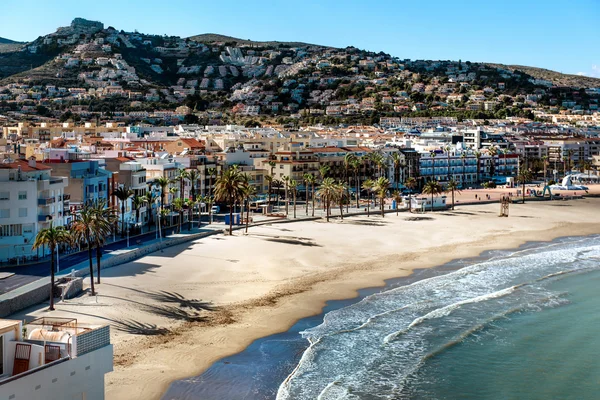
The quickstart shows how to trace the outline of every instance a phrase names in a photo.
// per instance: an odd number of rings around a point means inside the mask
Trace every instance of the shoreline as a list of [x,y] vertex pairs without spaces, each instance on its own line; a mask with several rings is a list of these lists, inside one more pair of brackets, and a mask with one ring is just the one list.
[[[101,286],[100,304],[93,304],[91,299],[78,298],[71,303],[61,303],[56,316],[95,318],[105,323],[116,315],[138,319],[148,325],[167,326],[172,332],[166,335],[146,336],[125,334],[111,330],[115,347],[115,371],[106,377],[106,399],[160,399],[173,381],[200,375],[218,360],[242,352],[256,339],[286,331],[301,319],[320,314],[327,301],[355,299],[363,288],[385,288],[387,280],[406,277],[415,270],[441,266],[454,260],[478,257],[486,251],[513,249],[530,242],[547,242],[561,237],[600,234],[599,199],[586,199],[555,204],[548,202],[511,206],[510,218],[497,218],[498,204],[462,206],[455,211],[438,212],[410,216],[387,214],[383,220],[379,217],[356,217],[334,222],[299,222],[282,226],[257,227],[247,236],[215,237],[170,249],[106,271]],[[198,322],[180,322],[140,313],[141,296],[137,293],[154,289],[176,292],[212,302],[219,310],[208,313],[206,320]],[[44,315],[43,308],[25,315]],[[281,243],[282,238],[297,241],[302,243]]]
[[[251,387],[254,394],[259,395],[263,398],[275,388],[275,391],[294,371],[303,354],[310,346],[310,342],[301,337],[299,332],[319,326],[327,313],[355,305],[370,296],[413,284],[426,279],[445,275],[477,263],[493,259],[496,249],[482,251],[476,256],[465,258],[457,258],[443,264],[428,268],[416,268],[408,275],[385,280],[385,285],[360,288],[356,297],[345,299],[329,299],[319,314],[300,319],[285,331],[258,338],[240,352],[221,358],[207,367],[204,372],[193,377],[172,382],[163,396],[167,400],[185,398],[193,390],[201,398],[211,399],[224,398]],[[532,240],[505,251],[518,252],[539,246],[545,243],[557,243],[564,240],[595,237],[599,234],[563,236],[547,241]],[[256,375],[264,376],[267,370],[271,376],[259,384],[254,382]],[[294,366],[282,375],[281,368],[290,365]],[[223,382],[232,384],[223,390]],[[270,347],[273,342],[278,343],[275,347]],[[192,382],[186,380],[191,378]]]

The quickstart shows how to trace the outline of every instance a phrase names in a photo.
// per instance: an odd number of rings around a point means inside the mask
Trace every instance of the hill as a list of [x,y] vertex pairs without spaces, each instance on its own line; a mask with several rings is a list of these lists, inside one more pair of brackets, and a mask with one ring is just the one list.
[[224,35],[211,33],[207,33],[189,37],[188,39],[202,43],[235,43],[238,45],[248,45],[258,47],[309,47],[313,46],[320,47],[326,47],[300,42],[290,42],[268,41],[255,41],[248,39],[246,40]]
[[580,87],[590,88],[595,87],[600,87],[600,79],[591,77],[569,74],[564,74],[556,71],[535,67],[516,65],[490,64],[489,65],[496,68],[502,68],[514,71],[519,71],[527,74],[536,79],[548,80],[557,86]]
[[18,50],[22,47],[23,43],[18,42],[8,39],[0,37],[0,53],[2,53],[14,51]]
[[4,38],[0,37],[0,44],[19,44],[19,42],[14,41]]

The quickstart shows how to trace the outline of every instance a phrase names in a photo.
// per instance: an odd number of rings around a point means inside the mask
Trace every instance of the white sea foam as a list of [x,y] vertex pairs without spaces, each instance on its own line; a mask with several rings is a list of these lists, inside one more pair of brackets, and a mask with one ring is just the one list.
[[302,333],[311,343],[296,368],[280,386],[277,399],[324,399],[351,398],[349,393],[358,398],[399,398],[407,379],[418,370],[427,359],[480,330],[492,321],[520,310],[529,310],[562,304],[566,299],[548,290],[547,285],[564,275],[597,269],[600,250],[597,237],[548,244],[515,252],[495,255],[494,259],[476,263],[451,273],[430,278],[369,296],[351,306],[327,313],[322,324]]

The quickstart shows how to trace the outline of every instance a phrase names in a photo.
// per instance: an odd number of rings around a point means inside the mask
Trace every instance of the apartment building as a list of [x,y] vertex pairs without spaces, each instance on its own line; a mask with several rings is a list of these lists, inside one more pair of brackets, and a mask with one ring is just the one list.
[[64,318],[49,318],[43,317],[25,324],[21,321],[0,319],[0,400],[62,400],[67,399],[90,400],[103,400],[105,389],[104,375],[113,370],[113,347],[110,341],[110,326],[90,325],[78,323],[76,319]]
[[303,177],[306,172],[312,174],[316,177],[319,177],[319,161],[312,150],[304,148],[301,143],[288,143],[284,150],[276,152],[273,157],[275,157],[274,179],[282,180],[287,176],[290,180],[294,180],[302,185],[304,179]]
[[53,176],[51,168],[32,159],[28,161],[19,160],[0,164],[0,262],[12,261],[16,264],[42,255],[43,249],[33,250],[32,246],[36,235],[39,230],[54,226],[64,226],[70,222],[69,199],[66,189],[69,183],[69,179],[65,177]]

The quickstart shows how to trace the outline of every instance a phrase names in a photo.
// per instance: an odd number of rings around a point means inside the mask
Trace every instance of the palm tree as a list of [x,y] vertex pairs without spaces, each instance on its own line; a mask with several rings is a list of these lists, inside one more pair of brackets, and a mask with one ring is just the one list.
[[269,165],[270,169],[270,175],[266,177],[268,184],[268,210],[270,211],[272,188],[272,184],[274,177],[274,169],[276,165],[276,164],[273,160],[269,160],[267,164]]
[[233,209],[237,201],[243,198],[243,184],[242,175],[237,168],[231,168],[227,170],[217,179],[215,189],[215,197],[217,201],[227,202],[229,209],[229,234],[232,235],[233,217]]
[[289,201],[288,196],[288,190],[290,179],[290,177],[289,176],[285,176],[281,179],[283,179],[284,186],[285,206],[285,212],[287,218],[288,212]]
[[306,209],[306,216],[308,216],[309,193],[309,186],[311,183],[311,181],[314,185],[314,177],[313,175],[309,173],[305,173],[303,176],[304,183],[305,187],[306,203],[305,205]]
[[381,177],[376,180],[374,187],[374,190],[379,198],[380,200],[380,207],[382,219],[384,217],[384,213],[385,199],[387,195],[387,192],[390,186],[390,182],[386,177]]
[[454,210],[455,200],[455,192],[459,193],[460,195],[459,184],[453,179],[451,179],[446,185],[446,191],[451,191],[452,199],[452,210]]
[[[412,177],[410,177],[405,181],[404,185],[409,189],[412,191],[417,185],[417,181],[416,178]],[[409,192],[409,212],[412,212],[411,208],[412,206],[411,195]]]
[[276,201],[278,209],[279,212],[279,204],[280,200],[281,188],[283,187],[283,183],[282,181],[277,179],[273,179],[272,183],[272,187],[277,190],[276,193]]
[[450,172],[451,174],[450,161],[450,154],[451,146],[445,146],[444,149],[446,153],[447,157],[447,178],[449,182],[451,179]]
[[274,179],[272,175],[268,175],[264,177],[267,180],[268,184],[268,191],[267,206],[267,210],[270,214],[271,210],[272,185]]
[[396,213],[397,217],[399,215],[399,211],[400,203],[402,200],[402,195],[400,191],[398,190],[394,190],[393,194],[392,192],[392,197],[393,199],[396,203]]
[[437,180],[432,180],[428,182],[427,182],[423,188],[423,193],[427,194],[431,194],[431,211],[433,211],[434,207],[434,201],[433,203],[434,196],[441,194],[443,190],[441,186]]
[[115,222],[118,221],[118,216],[115,210],[106,206],[106,202],[103,200],[99,200],[92,205],[94,216],[94,229],[95,233],[93,237],[95,248],[96,246],[96,259],[97,283],[100,284],[101,280],[101,265],[102,247],[105,243],[106,239],[110,234]]
[[290,188],[292,192],[293,206],[293,214],[294,220],[296,217],[296,207],[297,193],[297,189],[299,184],[296,180],[292,180],[288,183],[290,184]]
[[151,225],[152,223],[152,213],[153,209],[152,207],[154,203],[155,199],[155,196],[152,190],[148,190],[144,196],[143,195],[145,204],[147,204],[149,208],[148,217],[148,224]]
[[63,244],[68,244],[72,243],[72,238],[69,232],[62,227],[54,228],[51,223],[49,228],[43,229],[38,232],[34,241],[32,248],[36,249],[45,246],[49,247],[51,252],[50,275],[51,280],[50,291],[50,299],[49,310],[54,311],[54,299],[55,277],[55,252],[57,247]]
[[359,174],[360,168],[362,165],[362,161],[360,158],[356,157],[351,161],[351,165],[354,172],[355,183],[355,187],[356,203],[357,211],[360,207],[360,194],[361,190],[360,189]]
[[338,189],[333,178],[324,178],[320,185],[317,193],[324,205],[326,212],[326,218],[327,222],[329,222],[331,203],[335,201]]
[[188,231],[191,231],[192,227],[193,214],[195,205],[196,205],[196,201],[192,199],[186,199],[185,202],[184,206],[187,207],[188,213]]
[[209,196],[212,197],[213,195],[213,177],[216,177],[217,171],[217,169],[213,167],[207,169],[207,173],[209,176]]
[[367,215],[369,218],[370,214],[371,194],[371,192],[374,186],[374,181],[370,179],[366,179],[363,183],[362,186],[362,190],[366,191],[368,195]]
[[548,156],[542,156],[541,158],[543,163],[544,181],[544,186],[548,185],[547,184],[547,172],[548,160]]
[[[179,188],[173,187],[171,188],[170,188],[168,192],[172,195],[172,199],[173,199],[171,203],[171,212],[173,211],[174,207],[174,201],[176,198],[177,193],[179,190]],[[170,221],[170,225],[173,226],[173,217],[171,213],[169,213],[171,217],[169,223]]]
[[71,230],[74,237],[77,241],[84,241],[87,246],[88,251],[91,291],[91,295],[95,296],[93,263],[92,250],[92,246],[94,242],[94,236],[103,234],[99,230],[96,221],[96,213],[91,204],[86,204],[79,212],[74,222],[72,223]]
[[242,189],[243,193],[243,197],[247,205],[246,210],[246,220],[245,233],[249,232],[248,231],[249,220],[250,204],[252,200],[255,196],[257,192],[256,188],[247,181],[244,181],[243,187]]
[[190,182],[191,185],[190,190],[191,200],[196,203],[196,187],[198,180],[200,176],[199,171],[196,169],[191,169],[187,171],[187,178]]
[[399,190],[399,186],[400,166],[402,164],[402,160],[399,153],[395,152],[391,154],[391,159],[393,164],[394,170],[394,178],[396,189],[397,190]]
[[141,207],[145,204],[146,204],[147,200],[145,196],[134,196],[132,199],[132,205],[136,213],[136,224],[140,223],[139,218],[139,212]]
[[524,205],[525,203],[525,186],[527,182],[531,181],[532,177],[532,174],[529,169],[522,168],[516,178],[517,178],[516,181],[521,184],[522,184],[522,199]]
[[173,210],[179,213],[178,224],[178,233],[181,233],[183,215],[183,211],[185,203],[181,198],[177,198],[173,200],[172,207],[173,205]]
[[432,161],[432,175],[431,180],[434,180],[435,178],[435,161],[436,153],[433,151],[430,152],[430,157]]
[[321,180],[321,182],[325,179],[328,172],[329,172],[330,168],[328,165],[323,165],[319,167],[319,172]]
[[184,168],[180,168],[178,171],[178,177],[175,178],[175,181],[178,181],[180,186],[179,191],[179,197],[182,201],[183,200],[185,180],[189,178],[189,174],[187,170]]
[[167,189],[170,183],[169,179],[163,176],[161,176],[154,181],[154,186],[159,187],[161,191],[160,206],[161,210],[165,208],[168,190]]
[[499,149],[495,146],[492,146],[488,149],[488,153],[490,157],[490,176],[493,181],[495,174],[495,157],[498,153]]
[[125,210],[125,203],[129,198],[133,196],[133,191],[122,186],[113,191],[113,196],[117,197],[117,198],[121,203],[121,237],[123,238],[125,235],[125,222],[124,218]]
[[350,187],[350,178],[349,171],[352,167],[352,163],[356,157],[353,153],[347,153],[344,157],[344,169],[345,177],[346,191],[347,191],[346,195],[348,199],[348,201],[346,205],[346,211],[348,212],[349,203],[350,195],[349,189]]
[[461,186],[464,187],[466,180],[465,162],[466,160],[467,154],[463,151],[460,156],[462,164],[462,173]]
[[479,184],[480,182],[479,176],[480,174],[480,164],[481,152],[477,151],[476,150],[474,154],[476,158],[476,183]]

